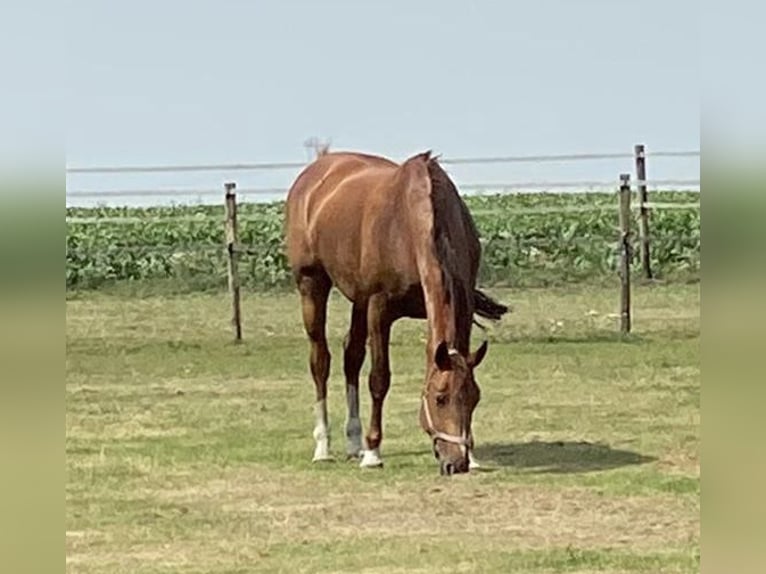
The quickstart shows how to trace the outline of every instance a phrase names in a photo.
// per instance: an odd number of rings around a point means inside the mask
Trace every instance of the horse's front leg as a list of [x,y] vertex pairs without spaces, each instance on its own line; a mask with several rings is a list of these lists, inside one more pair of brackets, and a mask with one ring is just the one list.
[[346,446],[347,456],[351,458],[358,457],[363,454],[362,435],[362,427],[359,415],[359,397],[358,393],[359,381],[359,375],[366,355],[367,323],[367,301],[362,301],[353,304],[350,328],[344,342],[344,371],[346,382],[347,409],[346,428],[347,445]]
[[480,463],[476,459],[474,453],[474,438],[471,430],[469,429],[468,457],[469,459],[469,470],[476,470],[481,468]]
[[[474,412],[472,413],[469,420],[467,428],[467,436],[468,438],[467,451],[469,462],[469,470],[476,470],[481,468],[480,463],[476,459],[474,453],[474,446],[475,448],[474,437],[472,427],[472,421]],[[477,404],[480,399],[481,393],[479,389],[479,399],[477,399]]]
[[369,388],[372,401],[370,422],[366,436],[367,447],[364,451],[360,465],[362,467],[381,467],[383,463],[380,453],[380,446],[382,439],[382,416],[383,404],[390,385],[389,343],[392,320],[391,316],[387,309],[387,301],[385,296],[379,295],[370,299],[367,315],[368,320],[369,342],[372,362],[369,378]]

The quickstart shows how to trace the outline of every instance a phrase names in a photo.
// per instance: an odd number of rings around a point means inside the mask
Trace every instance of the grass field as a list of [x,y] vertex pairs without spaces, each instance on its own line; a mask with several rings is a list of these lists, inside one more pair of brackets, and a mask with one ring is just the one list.
[[[490,354],[476,373],[484,395],[476,411],[475,433],[483,472],[450,478],[440,477],[426,437],[416,425],[423,370],[423,322],[399,322],[392,340],[393,385],[384,410],[383,470],[362,470],[343,459],[344,400],[340,348],[349,313],[345,300],[332,299],[329,330],[333,362],[329,396],[336,463],[311,465],[313,387],[308,374],[308,350],[294,294],[246,294],[243,301],[245,343],[232,345],[227,295],[204,294],[138,298],[93,292],[70,296],[67,302],[66,419],[67,484],[66,553],[69,573],[228,572],[652,572],[697,572],[699,568],[700,326],[698,285],[637,286],[634,296],[634,336],[625,341],[616,336],[617,288],[570,286],[565,290],[493,290],[493,294],[514,305],[514,313],[490,331]],[[361,407],[365,424],[370,414],[366,378]]]

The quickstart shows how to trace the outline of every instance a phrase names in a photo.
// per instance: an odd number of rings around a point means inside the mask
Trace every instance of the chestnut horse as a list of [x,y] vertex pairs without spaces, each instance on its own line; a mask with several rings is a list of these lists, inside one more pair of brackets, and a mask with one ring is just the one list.
[[[382,407],[390,384],[389,341],[392,324],[401,317],[427,319],[426,374],[420,409],[420,424],[432,439],[434,452],[443,474],[466,472],[476,464],[473,458],[472,415],[481,395],[473,374],[487,351],[487,341],[473,354],[469,348],[474,314],[497,321],[508,309],[475,288],[481,250],[476,228],[452,181],[429,151],[413,156],[400,165],[382,157],[358,153],[323,153],[300,173],[288,193],[286,205],[286,234],[288,259],[301,299],[303,320],[310,343],[310,368],[316,388],[314,461],[328,460],[330,438],[326,398],[331,359],[325,333],[327,299],[333,284],[352,304],[350,328],[344,342],[344,368],[347,404],[346,432],[348,456],[361,456],[360,467],[381,467]],[[358,396],[359,377],[368,338],[372,361],[369,384],[372,401],[370,422],[363,449]]]

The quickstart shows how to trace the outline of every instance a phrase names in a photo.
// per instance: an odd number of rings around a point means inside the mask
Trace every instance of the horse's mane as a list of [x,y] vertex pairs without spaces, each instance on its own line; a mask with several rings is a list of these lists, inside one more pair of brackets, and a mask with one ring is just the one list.
[[[474,309],[473,292],[474,288],[469,275],[470,269],[476,264],[469,259],[479,257],[479,253],[472,253],[470,245],[456,246],[450,228],[455,225],[455,210],[469,240],[477,238],[478,234],[472,218],[451,179],[439,164],[437,156],[425,158],[431,185],[431,199],[433,210],[433,238],[436,256],[441,270],[443,283],[446,291],[445,296],[454,309],[456,340],[452,342],[459,351],[467,354]],[[470,261],[459,261],[455,247],[461,248]]]

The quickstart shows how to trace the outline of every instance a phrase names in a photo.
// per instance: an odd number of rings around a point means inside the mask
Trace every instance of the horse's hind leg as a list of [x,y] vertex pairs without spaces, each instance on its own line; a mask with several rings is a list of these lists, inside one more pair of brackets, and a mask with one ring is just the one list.
[[331,282],[328,276],[322,270],[311,274],[301,275],[298,279],[298,286],[301,297],[304,325],[311,345],[310,358],[310,367],[316,390],[316,402],[314,407],[315,421],[313,436],[316,442],[313,461],[330,460],[330,433],[326,400],[327,394],[327,382],[329,375],[331,358],[327,343],[325,330],[327,301],[331,286]]
[[362,427],[359,415],[359,396],[358,392],[360,372],[365,359],[365,351],[367,335],[367,301],[353,303],[351,322],[349,331],[344,341],[344,372],[346,380],[347,414],[346,424],[347,452],[348,457],[357,457],[361,455],[363,450],[362,439]]

